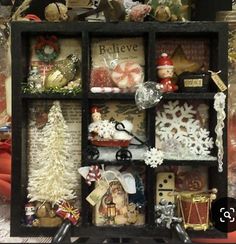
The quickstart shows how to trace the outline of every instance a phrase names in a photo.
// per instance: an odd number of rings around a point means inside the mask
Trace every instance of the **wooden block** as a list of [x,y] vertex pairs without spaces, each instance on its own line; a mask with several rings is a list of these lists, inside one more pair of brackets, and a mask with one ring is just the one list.
[[162,172],[157,174],[156,187],[156,204],[160,204],[160,202],[163,198],[169,203],[174,203],[175,201],[175,195],[174,197],[173,192],[175,189],[175,174],[171,172]]

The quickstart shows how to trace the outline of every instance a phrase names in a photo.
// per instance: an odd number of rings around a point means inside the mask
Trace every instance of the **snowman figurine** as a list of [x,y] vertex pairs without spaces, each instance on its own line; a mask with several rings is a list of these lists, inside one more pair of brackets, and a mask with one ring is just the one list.
[[37,66],[32,66],[30,72],[29,70],[28,81],[27,79],[30,88],[39,90],[41,89],[43,85],[42,82],[43,84],[42,78],[40,74]]
[[172,61],[168,56],[166,53],[162,53],[160,57],[158,58],[156,63],[157,67],[157,72],[158,76],[163,87],[162,90],[164,92],[174,92],[178,90],[178,86],[172,82],[173,77],[174,73],[174,66]]

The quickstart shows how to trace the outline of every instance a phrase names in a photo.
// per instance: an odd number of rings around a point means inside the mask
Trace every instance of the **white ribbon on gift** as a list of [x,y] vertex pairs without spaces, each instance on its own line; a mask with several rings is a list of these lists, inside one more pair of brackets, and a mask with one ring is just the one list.
[[[121,184],[124,190],[129,194],[135,194],[136,192],[136,185],[134,176],[131,173],[123,172],[122,173],[114,167],[110,167],[109,170],[105,170],[103,166],[101,170],[100,168],[101,178],[101,179],[105,180],[109,183],[115,180],[118,180]],[[78,170],[78,171],[83,178],[86,179],[87,176],[89,171],[90,166],[86,166],[84,167],[80,167]],[[96,181],[95,178],[94,180],[90,180],[92,181]]]

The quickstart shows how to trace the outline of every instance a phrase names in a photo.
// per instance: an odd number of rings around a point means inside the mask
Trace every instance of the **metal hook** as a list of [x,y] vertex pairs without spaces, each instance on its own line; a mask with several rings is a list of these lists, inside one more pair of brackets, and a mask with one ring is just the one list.
[[148,147],[149,148],[150,146],[145,142],[140,139],[132,133],[126,130],[124,124],[120,122],[116,122],[115,127],[116,130],[120,131],[125,132],[129,135],[131,136],[139,142],[142,143],[139,145],[144,145]]

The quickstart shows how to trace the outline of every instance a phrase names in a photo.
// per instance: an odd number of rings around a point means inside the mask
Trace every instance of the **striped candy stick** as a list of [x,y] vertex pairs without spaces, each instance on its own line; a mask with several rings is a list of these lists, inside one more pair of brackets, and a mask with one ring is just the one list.
[[93,165],[91,166],[90,166],[88,174],[86,178],[86,181],[88,185],[91,185],[92,183],[92,181],[96,181],[100,179],[101,177],[101,175],[99,167],[97,165]]

